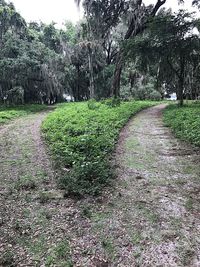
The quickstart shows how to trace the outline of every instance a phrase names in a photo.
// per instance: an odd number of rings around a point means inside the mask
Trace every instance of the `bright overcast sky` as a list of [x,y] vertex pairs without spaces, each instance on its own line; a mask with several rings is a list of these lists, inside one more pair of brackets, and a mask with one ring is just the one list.
[[41,21],[46,23],[50,23],[53,21],[61,25],[64,21],[69,20],[75,22],[79,20],[80,15],[78,11],[78,9],[74,1],[75,0],[55,0],[57,1],[49,0],[7,0],[7,2],[13,2],[17,10],[28,22],[31,21]]
[[[58,0],[54,1],[50,0],[12,0],[17,10],[28,22],[31,21],[43,21],[41,22],[49,23],[53,21],[56,22],[60,27],[64,21],[69,20],[74,22],[78,21],[81,15],[78,11],[77,7],[73,0]],[[165,4],[166,7],[170,7],[174,10],[178,9],[177,1],[175,0],[167,0],[167,4]],[[157,1],[155,0],[144,0],[144,3],[148,4],[150,3],[154,3]],[[189,2],[191,3],[191,1],[186,0],[187,4],[185,4],[185,8],[190,9],[191,4],[188,3]],[[9,2],[9,0],[6,1]]]

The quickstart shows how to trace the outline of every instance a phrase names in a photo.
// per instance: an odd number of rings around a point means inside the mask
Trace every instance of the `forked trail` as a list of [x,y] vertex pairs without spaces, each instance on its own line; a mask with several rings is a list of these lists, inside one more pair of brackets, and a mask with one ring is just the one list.
[[114,182],[114,188],[105,190],[101,196],[95,198],[73,199],[65,198],[63,192],[57,189],[54,173],[40,134],[40,126],[47,113],[39,113],[19,119],[7,126],[0,129],[0,236],[0,266],[57,266],[104,267],[108,266],[141,267],[200,267],[200,154],[199,150],[175,139],[168,128],[163,126],[162,117],[162,111],[166,105],[160,105],[143,111],[133,118],[122,131],[116,150],[114,163],[117,167],[118,178]]

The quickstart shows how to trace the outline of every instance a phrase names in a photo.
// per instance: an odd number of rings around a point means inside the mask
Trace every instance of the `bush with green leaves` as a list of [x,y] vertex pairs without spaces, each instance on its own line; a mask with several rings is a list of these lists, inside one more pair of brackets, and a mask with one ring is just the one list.
[[94,110],[99,108],[100,107],[100,103],[99,103],[95,100],[94,99],[90,99],[88,102],[88,107],[90,110]]
[[114,98],[109,98],[105,100],[104,100],[101,102],[109,107],[116,107],[120,106],[121,102],[121,100],[122,99],[118,98],[112,97]]
[[[154,105],[150,102],[141,102],[134,101],[130,102],[123,102],[119,105],[114,106],[105,104],[99,104],[98,108],[91,108],[91,102],[87,103],[69,103],[61,106],[47,117],[42,126],[45,138],[50,147],[57,166],[62,172],[60,181],[60,185],[71,193],[86,194],[84,193],[94,194],[98,193],[103,187],[109,183],[112,174],[109,162],[111,154],[115,147],[120,130],[127,122],[132,115],[143,109]],[[97,105],[92,101],[92,105]]]
[[160,93],[161,92],[159,92],[155,90],[153,91],[149,94],[149,99],[155,101],[159,101],[163,98],[162,97]]
[[164,112],[164,121],[166,125],[167,126],[171,127],[176,136],[181,139],[189,142],[195,145],[200,146],[200,102],[198,103],[188,104],[182,107],[180,107],[176,105],[169,105]]
[[130,85],[122,85],[120,88],[120,95],[122,99],[129,99],[134,96],[132,94],[132,89]]

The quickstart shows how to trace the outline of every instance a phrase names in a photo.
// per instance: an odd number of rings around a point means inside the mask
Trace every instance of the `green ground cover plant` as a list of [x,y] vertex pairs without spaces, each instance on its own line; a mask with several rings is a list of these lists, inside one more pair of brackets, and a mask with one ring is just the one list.
[[184,105],[183,107],[180,107],[176,105],[171,105],[166,108],[164,112],[164,121],[165,125],[171,127],[176,136],[181,139],[185,141],[187,141],[197,146],[200,146],[200,102],[195,102]]
[[63,188],[67,189],[69,193],[86,194],[84,193],[94,194],[98,193],[110,180],[112,176],[110,165],[110,156],[114,149],[121,128],[126,124],[130,117],[142,109],[155,105],[155,102],[140,101],[124,102],[115,105],[111,105],[111,100],[100,103],[95,103],[93,100],[86,103],[73,103],[62,105],[49,115],[43,123],[42,127],[46,140],[49,145],[56,163],[58,169],[62,169],[63,174],[61,175],[60,184]]
[[0,125],[8,122],[13,119],[27,115],[33,113],[39,112],[47,109],[47,106],[43,105],[32,104],[30,105],[25,105],[12,107],[0,106]]

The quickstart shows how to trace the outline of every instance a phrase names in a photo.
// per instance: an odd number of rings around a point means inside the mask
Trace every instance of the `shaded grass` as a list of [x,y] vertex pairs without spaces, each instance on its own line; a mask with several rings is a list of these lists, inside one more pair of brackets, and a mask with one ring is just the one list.
[[109,181],[112,176],[109,160],[110,156],[114,149],[118,138],[119,132],[129,119],[132,116],[142,109],[155,105],[155,102],[139,101],[133,101],[131,102],[123,102],[121,105],[113,107],[105,104],[85,103],[71,103],[62,106],[48,116],[44,122],[42,127],[46,140],[49,145],[52,152],[58,168],[63,171],[63,175],[60,184],[70,192],[74,192],[82,194],[86,193],[95,194],[99,192]]
[[188,104],[182,107],[180,107],[176,105],[171,105],[164,110],[164,121],[165,125],[171,127],[176,136],[181,139],[185,141],[187,141],[195,145],[200,146],[200,102],[198,103],[199,102],[195,103]]
[[33,104],[29,104],[31,105],[25,105],[12,107],[0,106],[0,125],[8,122],[13,119],[24,116],[29,115],[29,114],[39,112],[47,109],[48,107],[45,105]]
[[104,237],[101,242],[102,246],[106,253],[108,258],[113,261],[115,257],[116,253],[116,250],[114,245],[114,241],[113,239],[108,237]]
[[[60,240],[60,242],[55,242],[54,246],[49,247],[48,240],[44,233],[43,235],[38,236],[38,238],[34,240],[31,238],[22,236],[17,239],[17,242],[25,248],[27,249],[34,259],[34,260],[39,262],[42,258],[45,262],[45,267],[49,266],[67,267],[71,267],[73,266],[71,258],[71,253],[70,244],[68,240],[66,239]],[[3,260],[10,263],[12,259],[11,256],[13,255],[7,253],[5,258],[5,255],[3,259]],[[12,263],[15,265],[3,265],[6,266],[16,266],[13,261]]]
[[46,265],[44,266],[48,266],[73,267],[73,264],[71,260],[71,255],[69,242],[66,240],[64,240],[57,244],[56,244],[55,248],[51,251],[50,255],[47,256]]

